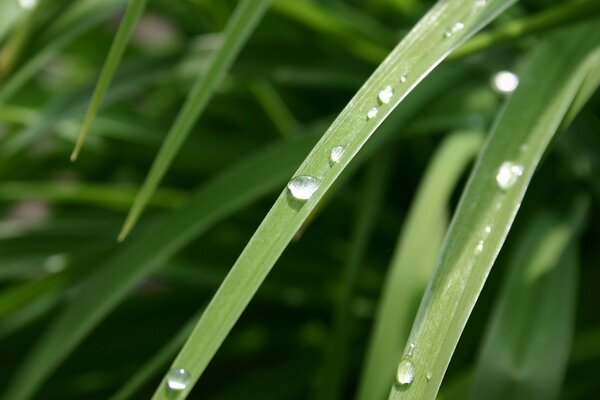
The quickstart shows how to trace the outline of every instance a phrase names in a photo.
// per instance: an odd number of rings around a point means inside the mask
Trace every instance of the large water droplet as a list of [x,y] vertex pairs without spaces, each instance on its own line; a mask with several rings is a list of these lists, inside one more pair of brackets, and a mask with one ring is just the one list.
[[19,0],[19,5],[24,9],[29,10],[34,8],[37,6],[38,0]]
[[412,362],[409,358],[403,358],[400,363],[397,370],[397,376],[396,376],[398,384],[403,385],[407,385],[411,384],[414,378],[415,370],[414,364]]
[[519,177],[523,174],[523,166],[508,161],[503,163],[502,163],[500,167],[496,176],[496,180],[499,187],[503,190],[507,190],[511,188],[517,181]]
[[507,71],[500,71],[494,75],[492,81],[492,85],[494,89],[499,93],[504,94],[509,94],[513,92],[517,88],[519,84],[519,79],[517,75],[511,72]]
[[453,36],[454,34],[458,32],[464,28],[464,24],[460,22],[457,22],[449,29],[445,31],[444,36],[444,37],[449,38]]
[[295,199],[302,200],[309,200],[319,187],[320,183],[320,179],[310,176],[297,176],[288,182],[287,187],[291,194]]
[[372,107],[372,108],[368,110],[367,115],[367,119],[371,119],[377,116],[378,112],[378,108],[376,107]]
[[389,84],[379,91],[378,96],[378,100],[383,104],[388,104],[391,100],[392,97],[394,93],[393,89]]
[[191,381],[191,377],[189,373],[185,369],[181,368],[173,368],[168,373],[166,382],[168,389],[175,391],[181,391],[187,388]]
[[330,162],[333,163],[338,163],[343,155],[345,151],[345,146],[336,146],[331,150],[330,157]]

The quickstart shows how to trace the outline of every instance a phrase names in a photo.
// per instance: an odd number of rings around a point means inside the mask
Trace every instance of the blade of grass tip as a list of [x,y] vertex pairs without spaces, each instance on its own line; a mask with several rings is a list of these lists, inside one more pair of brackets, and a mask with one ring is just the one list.
[[389,151],[378,155],[371,161],[363,182],[361,199],[356,203],[357,213],[351,235],[340,282],[339,293],[335,304],[333,325],[328,342],[325,346],[325,355],[319,379],[319,383],[314,394],[314,398],[319,399],[334,400],[340,398],[343,392],[346,375],[347,354],[353,335],[352,311],[357,281],[361,266],[364,262],[369,244],[384,200],[386,190],[392,170],[391,154]]
[[[600,56],[600,34],[594,21],[551,36],[533,52],[524,67],[520,84],[497,119],[491,134],[464,191],[444,244],[436,269],[423,298],[398,370],[397,379],[391,390],[390,399],[434,399],[461,333],[517,212],[528,185],[539,162],[590,69],[597,68]],[[557,48],[563,49],[564,58],[559,61],[555,58]]]
[[531,222],[516,240],[518,244],[510,263],[504,287],[498,294],[499,301],[491,314],[477,362],[470,394],[470,399],[555,399],[559,397],[562,380],[567,365],[575,319],[577,261],[574,242],[587,212],[588,205],[581,197],[574,205],[569,217],[559,217],[553,212],[539,211],[532,218]]
[[61,313],[34,347],[29,355],[15,373],[2,398],[13,400],[30,399],[53,371],[109,311],[116,306],[139,281],[161,265],[184,245],[219,221],[279,187],[316,141],[315,135],[307,135],[296,141],[280,145],[266,151],[262,150],[237,163],[199,189],[186,205],[170,215],[154,229],[144,231],[119,249],[114,256],[98,267],[96,272],[82,284],[78,297]]
[[[473,9],[464,7],[462,0],[439,1],[392,52],[367,81],[333,123],[296,172],[296,178],[290,181],[291,190],[283,191],[247,245],[211,301],[189,339],[173,364],[173,368],[186,370],[189,375],[189,383],[182,389],[173,394],[167,390],[167,376],[156,390],[153,399],[181,399],[186,397],[266,276],[287,245],[321,198],[376,129],[407,94],[450,52],[511,4],[512,1],[489,1],[484,6]],[[346,146],[337,163],[331,163],[331,151],[338,146]]]
[[146,6],[147,0],[130,0],[124,16],[120,24],[116,35],[113,41],[96,86],[84,118],[80,133],[70,158],[72,162],[76,160],[96,114],[99,106],[121,60],[134,30]]
[[125,400],[133,397],[133,395],[143,387],[146,383],[160,372],[176,354],[181,347],[192,330],[200,315],[196,315],[189,320],[159,351],[157,354],[148,361],[144,363],[143,367],[136,372],[109,400]]
[[456,132],[446,138],[435,154],[427,169],[410,208],[401,234],[396,245],[379,303],[359,384],[358,399],[363,400],[384,399],[389,389],[389,383],[393,378],[397,361],[406,343],[412,322],[416,314],[418,304],[431,274],[447,227],[447,211],[450,198],[460,177],[481,146],[483,139],[482,133],[474,131]]
[[218,50],[211,61],[205,74],[196,81],[157,155],[147,176],[134,202],[121,231],[118,236],[118,241],[123,241],[132,229],[169,166],[219,84],[227,72],[243,46],[269,6],[271,0],[241,0],[236,7],[225,29],[222,47]]
[[[97,268],[92,278],[82,284],[85,289],[80,291],[78,296],[51,325],[18,369],[7,396],[10,400],[30,398],[52,372],[111,310],[117,306],[127,293],[159,266],[193,239],[223,219],[280,186],[290,175],[316,141],[317,136],[310,134],[292,142],[283,144],[265,152],[264,150],[234,165],[199,190],[186,205],[165,219],[156,230],[148,230],[120,248],[113,257]],[[417,113],[434,98],[456,83],[468,78],[470,70],[462,66],[448,66],[440,68],[418,87],[407,101],[387,119],[380,129],[379,135],[372,138],[357,156],[354,163],[349,165],[345,172],[355,168],[386,143],[409,118]]]

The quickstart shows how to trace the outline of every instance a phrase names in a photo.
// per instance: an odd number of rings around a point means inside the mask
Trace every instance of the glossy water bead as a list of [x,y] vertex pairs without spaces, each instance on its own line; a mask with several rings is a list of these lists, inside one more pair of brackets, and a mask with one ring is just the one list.
[[378,108],[376,107],[372,107],[372,108],[368,110],[367,115],[367,119],[371,119],[376,117],[378,113]]
[[407,385],[411,384],[414,378],[415,372],[415,368],[413,362],[409,358],[405,358],[401,360],[401,361],[398,367],[396,377],[398,384],[403,385]]
[[496,177],[496,181],[500,189],[505,190],[509,189],[517,182],[518,178],[522,175],[524,170],[522,166],[509,161],[507,161],[502,163],[497,173]]
[[302,176],[297,176],[290,180],[287,187],[293,197],[298,200],[306,200],[310,199],[317,190],[320,184],[320,179],[310,176],[300,175]]
[[338,163],[343,155],[345,151],[345,146],[336,146],[331,150],[330,157],[330,162],[333,163]]
[[181,391],[186,389],[189,385],[191,381],[191,377],[189,373],[185,369],[181,368],[173,368],[168,372],[166,383],[169,390],[176,391]]
[[387,85],[379,91],[378,96],[378,100],[383,104],[388,104],[393,96],[394,92],[393,88],[389,85]]

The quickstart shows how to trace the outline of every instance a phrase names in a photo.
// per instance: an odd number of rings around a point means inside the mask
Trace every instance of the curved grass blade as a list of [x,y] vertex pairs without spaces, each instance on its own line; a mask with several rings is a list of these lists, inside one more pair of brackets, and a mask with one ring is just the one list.
[[117,240],[123,241],[135,224],[181,146],[219,84],[253,30],[267,9],[271,0],[242,0],[235,9],[225,29],[223,45],[215,54],[205,74],[199,78],[192,88],[184,105],[169,132],[135,200]]
[[72,162],[76,160],[79,153],[96,114],[103,97],[111,81],[123,55],[133,32],[146,6],[147,0],[130,0],[129,4],[120,25],[102,70],[97,84],[85,115],[81,130],[71,157]]
[[[281,194],[253,236],[208,306],[191,336],[173,364],[173,368],[185,368],[190,373],[190,384],[184,389],[176,393],[168,393],[165,380],[156,390],[153,399],[185,398],[206,367],[260,285],[289,242],[322,197],[375,130],[399,103],[445,56],[509,5],[512,1],[491,1],[480,7],[466,9],[462,1],[451,0],[438,2],[376,70],[337,118],[297,171],[296,176],[311,176],[319,182],[317,189],[306,202],[296,200],[287,190]],[[339,162],[332,165],[330,161],[330,153],[335,146],[345,146],[345,150]],[[380,92],[389,85],[393,95],[388,99],[389,89],[382,96]]]
[[499,293],[499,301],[491,316],[477,363],[470,394],[470,399],[555,399],[559,397],[562,380],[567,365],[575,319],[577,260],[573,241],[576,237],[586,213],[586,204],[580,199],[575,204],[569,218],[542,211],[537,213],[517,241],[518,245],[510,264],[505,286]]
[[447,211],[450,198],[458,180],[469,162],[481,147],[483,134],[473,131],[466,131],[453,134],[447,138],[436,152],[423,178],[407,216],[406,221],[396,247],[379,304],[358,390],[358,400],[384,399],[389,389],[389,382],[393,379],[395,367],[404,347],[422,295],[432,272],[447,226]]
[[356,289],[357,281],[361,267],[364,263],[367,251],[384,199],[392,169],[390,153],[388,152],[377,156],[370,164],[364,179],[361,198],[357,205],[357,213],[350,241],[349,250],[345,258],[345,263],[340,281],[340,290],[335,305],[332,331],[328,343],[325,347],[326,355],[323,363],[320,384],[315,393],[314,399],[334,400],[340,398],[343,392],[346,375],[347,354],[352,337],[353,327],[352,305]]
[[[600,33],[596,20],[573,29],[552,36],[535,50],[524,67],[520,86],[513,94],[497,121],[465,189],[444,244],[436,269],[421,303],[401,364],[401,375],[410,377],[411,383],[392,387],[389,399],[433,399],[436,395],[449,362],[464,326],[494,261],[507,235],[532,176],[547,147],[560,125],[588,72],[600,62]],[[559,61],[555,56],[557,48],[567,49]]]
[[[227,216],[281,186],[315,143],[317,138],[312,134],[267,152],[262,150],[256,155],[235,165],[201,189],[190,199],[188,204],[170,216],[154,230],[147,231],[122,246],[114,257],[97,268],[93,279],[88,280],[78,298],[57,318],[31,352],[17,372],[15,377],[27,377],[26,381],[15,380],[9,389],[12,393],[10,399],[29,398],[52,372],[89,333],[127,294],[138,283],[194,238]],[[409,118],[417,113],[430,101],[451,86],[468,78],[469,70],[461,66],[460,68],[441,68],[418,87],[402,108],[397,110],[382,126],[378,135],[371,139],[348,168],[346,172],[354,168],[387,142]]]

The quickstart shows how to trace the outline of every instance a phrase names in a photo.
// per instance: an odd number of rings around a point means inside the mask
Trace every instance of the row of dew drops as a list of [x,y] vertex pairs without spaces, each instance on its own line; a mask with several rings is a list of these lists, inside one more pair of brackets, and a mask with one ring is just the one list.
[[[309,200],[318,189],[320,185],[320,179],[309,175],[294,176],[288,183],[287,188],[294,199],[304,201]],[[523,172],[523,166],[507,161],[501,165],[496,176],[497,185],[501,190],[506,191],[514,185]],[[396,380],[399,385],[410,385],[414,379],[415,369],[411,359],[415,344],[411,344],[406,355],[402,359],[397,369]],[[188,387],[191,381],[191,375],[183,368],[174,368],[168,372],[166,382],[167,388],[172,391],[183,391]],[[506,93],[513,91],[518,83],[518,78],[514,74],[507,72],[500,72],[494,79],[493,84],[498,91]],[[377,100],[381,105],[388,104],[394,96],[394,88],[390,85],[386,85],[377,93]],[[331,165],[339,163],[345,152],[347,146],[339,145],[332,148],[329,157],[329,161]],[[444,37],[449,38],[464,28],[464,23],[458,22],[444,32]],[[366,111],[366,119],[370,120],[378,116],[379,108],[375,106]],[[480,239],[474,252],[478,254],[483,251],[484,241]],[[475,0],[475,9],[486,6],[487,0]],[[484,228],[485,235],[490,233],[492,229],[489,225]],[[406,82],[406,74],[400,76],[400,83]],[[427,380],[432,379],[429,371],[426,375]],[[21,2],[37,2],[34,0],[20,0]],[[502,88],[503,81],[505,86],[512,86],[508,89]]]

